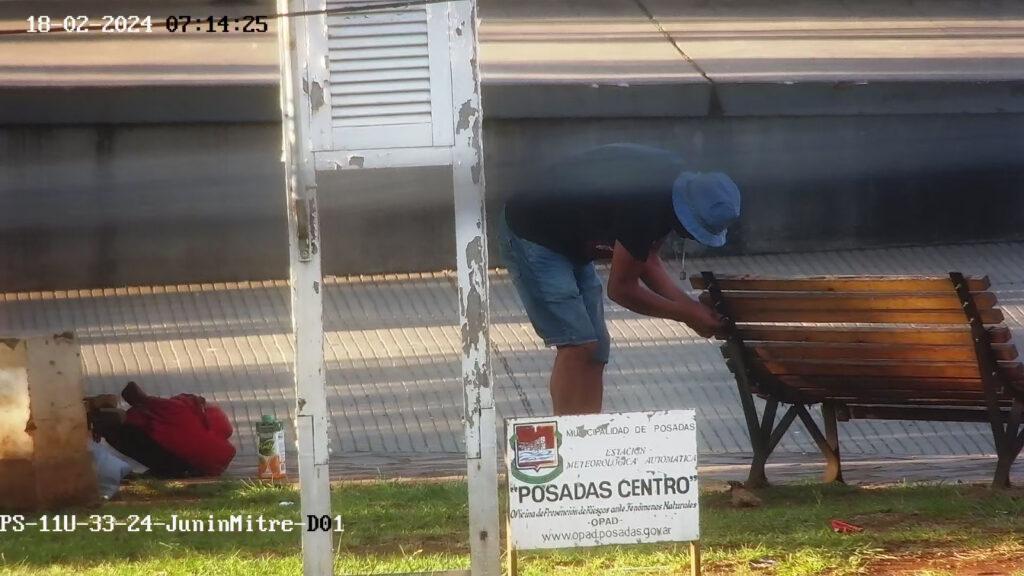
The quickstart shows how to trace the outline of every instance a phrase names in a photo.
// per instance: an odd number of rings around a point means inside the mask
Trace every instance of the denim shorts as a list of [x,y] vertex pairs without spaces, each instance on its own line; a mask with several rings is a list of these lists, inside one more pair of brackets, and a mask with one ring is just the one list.
[[547,346],[580,345],[594,342],[598,345],[593,357],[595,361],[607,364],[610,352],[610,339],[604,317],[604,305],[603,286],[592,262],[577,264],[566,257],[546,247],[517,236],[508,226],[503,212],[499,225],[499,247],[502,258],[534,329]]

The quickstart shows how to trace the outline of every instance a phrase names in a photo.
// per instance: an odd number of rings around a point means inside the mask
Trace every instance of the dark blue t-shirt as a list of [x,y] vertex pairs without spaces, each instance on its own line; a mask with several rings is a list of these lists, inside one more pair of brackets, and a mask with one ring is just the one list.
[[522,190],[517,191],[506,204],[506,215],[510,229],[521,237],[549,248],[577,262],[593,260],[595,245],[613,246],[617,240],[638,260],[645,261],[653,245],[673,230],[676,221],[671,202],[672,185],[684,166],[679,157],[665,150],[632,144],[611,144],[587,150],[555,162],[541,169]]

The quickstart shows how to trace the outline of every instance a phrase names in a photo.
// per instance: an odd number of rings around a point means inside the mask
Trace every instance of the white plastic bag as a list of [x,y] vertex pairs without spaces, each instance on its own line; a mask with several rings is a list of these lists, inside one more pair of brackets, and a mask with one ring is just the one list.
[[122,480],[132,471],[132,467],[118,457],[112,448],[105,443],[90,442],[90,451],[93,457],[100,493],[106,499],[113,497],[119,490]]

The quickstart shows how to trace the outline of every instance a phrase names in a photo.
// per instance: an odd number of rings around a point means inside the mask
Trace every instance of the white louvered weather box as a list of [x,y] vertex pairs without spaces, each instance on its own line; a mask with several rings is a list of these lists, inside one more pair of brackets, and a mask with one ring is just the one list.
[[[288,201],[292,311],[295,346],[296,423],[303,516],[331,518],[329,471],[332,460],[328,445],[330,423],[325,382],[320,210],[318,206],[318,179],[331,171],[383,168],[448,167],[451,173],[462,350],[465,426],[471,567],[473,576],[499,575],[496,417],[489,365],[488,266],[484,201],[483,123],[478,65],[477,3],[470,0],[277,0],[278,12],[291,14],[279,28],[282,71],[282,116],[286,190]],[[329,576],[334,572],[331,533],[302,531],[303,573],[308,576]],[[340,177],[332,188],[354,193],[373,188],[347,187]]]
[[[312,26],[309,31],[310,54],[326,53],[323,70],[312,57],[308,62],[312,78],[325,77],[321,95],[310,92],[313,103],[312,128],[313,148],[319,169],[342,169],[384,166],[441,165],[450,163],[450,149],[454,142],[454,117],[447,3],[428,3],[370,12],[326,15],[325,26]],[[325,5],[330,9],[394,3],[394,0],[328,0]],[[316,50],[326,45],[325,51]]]

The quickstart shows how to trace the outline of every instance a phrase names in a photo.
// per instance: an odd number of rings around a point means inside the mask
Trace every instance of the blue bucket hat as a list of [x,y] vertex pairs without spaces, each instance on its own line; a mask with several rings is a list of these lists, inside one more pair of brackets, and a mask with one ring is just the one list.
[[712,247],[719,247],[725,244],[728,227],[739,219],[741,203],[740,192],[736,184],[724,173],[706,173],[681,172],[674,182],[672,193],[672,202],[676,217],[686,230],[700,243]]

